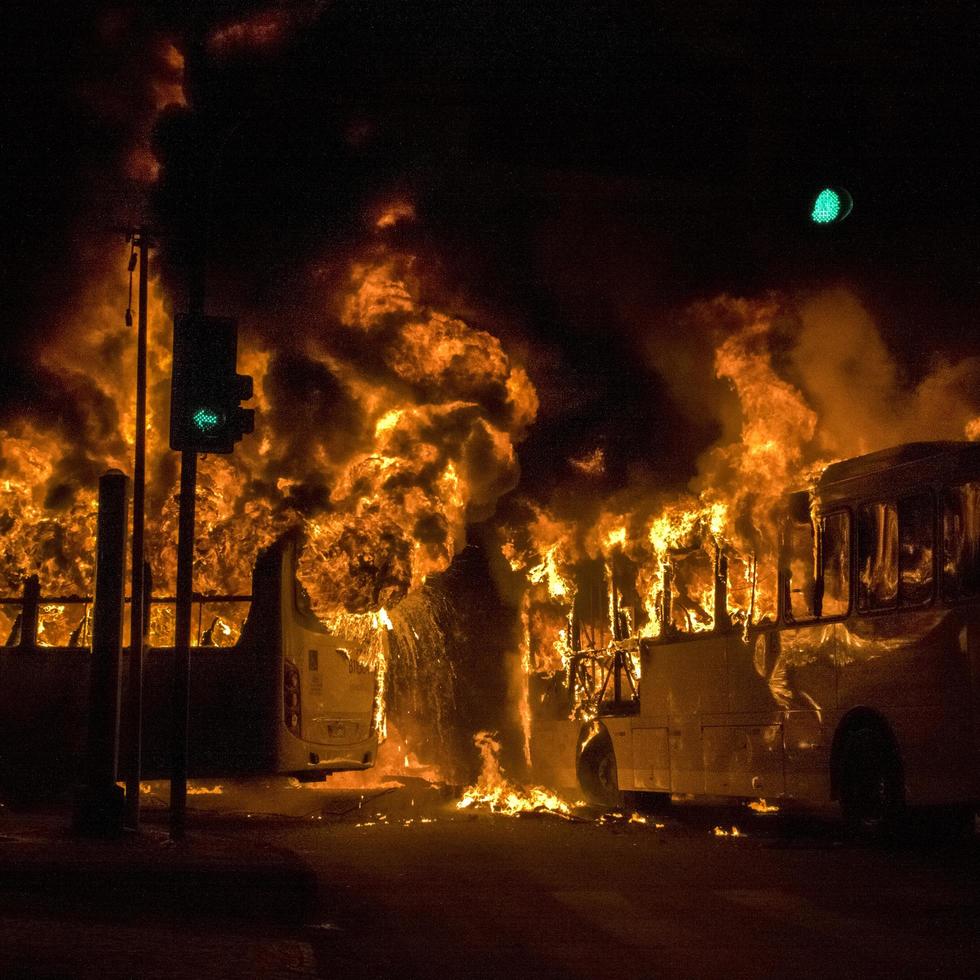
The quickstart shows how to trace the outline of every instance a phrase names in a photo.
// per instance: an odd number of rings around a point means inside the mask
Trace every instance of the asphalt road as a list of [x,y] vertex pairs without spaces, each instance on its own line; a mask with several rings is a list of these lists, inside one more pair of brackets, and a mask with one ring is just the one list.
[[307,932],[321,976],[388,977],[532,977],[536,978],[667,977],[976,977],[980,968],[980,848],[976,839],[954,848],[870,846],[849,842],[834,819],[680,805],[640,823],[587,811],[574,822],[540,814],[509,817],[457,809],[436,790],[410,781],[401,789],[352,804],[344,792],[326,791],[321,814],[312,807],[307,820],[268,828],[252,822],[249,834],[269,834],[314,869],[319,886],[315,920]]
[[[252,846],[262,841],[292,853],[316,874],[317,892],[303,924],[265,926],[197,916],[178,924],[149,917],[126,923],[102,919],[87,930],[75,914],[45,919],[80,949],[102,934],[105,977],[113,976],[112,942],[103,935],[121,927],[130,948],[146,948],[142,975],[397,978],[809,977],[976,977],[980,964],[980,848],[976,839],[953,848],[865,846],[848,842],[833,821],[684,806],[641,823],[585,811],[574,821],[539,815],[508,817],[458,809],[442,793],[419,782],[408,781],[392,791],[308,790],[249,796],[245,808],[234,792],[192,800],[208,810],[192,816],[191,826]],[[182,958],[185,972],[157,972],[152,949],[179,934],[200,947],[198,972]],[[23,936],[29,916],[3,938]],[[715,825],[729,830],[729,836],[715,836]],[[148,810],[147,827],[159,819]]]

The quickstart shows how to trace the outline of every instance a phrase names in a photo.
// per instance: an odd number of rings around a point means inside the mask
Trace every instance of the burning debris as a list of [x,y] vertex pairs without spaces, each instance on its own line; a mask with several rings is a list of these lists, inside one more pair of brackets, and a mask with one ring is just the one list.
[[714,827],[712,832],[714,837],[740,838],[745,837],[745,834],[739,830],[738,826],[732,825],[730,829],[719,826]]
[[488,732],[483,731],[474,735],[474,743],[480,752],[481,760],[480,774],[475,784],[465,790],[462,797],[456,805],[460,810],[472,807],[487,807],[491,812],[510,816],[530,812],[552,814],[571,819],[573,806],[545,788],[537,786],[523,787],[514,784],[504,776],[499,763],[501,744]]

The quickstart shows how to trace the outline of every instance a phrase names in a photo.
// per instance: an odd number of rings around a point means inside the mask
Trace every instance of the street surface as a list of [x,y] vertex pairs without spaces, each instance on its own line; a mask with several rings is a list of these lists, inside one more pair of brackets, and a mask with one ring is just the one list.
[[[575,820],[537,814],[509,817],[456,808],[445,792],[408,778],[390,789],[278,789],[273,793],[224,787],[223,794],[192,797],[191,835],[213,835],[251,848],[268,845],[293,855],[316,875],[316,895],[297,923],[260,914],[228,916],[223,909],[132,915],[44,906],[43,898],[6,905],[0,933],[0,976],[34,976],[458,978],[745,977],[976,977],[980,948],[980,849],[976,840],[951,848],[865,846],[846,841],[836,821],[681,805],[641,823],[586,810]],[[147,805],[144,834],[164,836],[165,812]]]

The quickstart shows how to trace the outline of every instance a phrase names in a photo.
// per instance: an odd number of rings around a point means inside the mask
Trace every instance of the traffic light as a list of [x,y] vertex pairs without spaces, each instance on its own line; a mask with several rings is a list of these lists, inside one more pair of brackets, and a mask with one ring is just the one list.
[[177,314],[174,324],[170,443],[173,450],[224,454],[231,453],[236,442],[254,429],[254,410],[240,408],[240,402],[250,399],[253,393],[252,377],[236,373],[237,351],[237,322],[233,319],[192,314]]
[[853,200],[849,192],[841,187],[824,186],[811,199],[810,219],[814,224],[824,225],[841,222],[849,215],[853,207]]

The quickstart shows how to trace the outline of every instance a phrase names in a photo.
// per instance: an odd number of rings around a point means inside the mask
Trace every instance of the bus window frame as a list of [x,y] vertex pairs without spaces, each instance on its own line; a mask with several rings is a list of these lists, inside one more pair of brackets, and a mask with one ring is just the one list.
[[941,598],[942,602],[948,605],[960,605],[980,602],[980,589],[971,596],[957,591],[955,595],[947,590],[946,574],[945,570],[946,552],[945,520],[946,512],[946,496],[948,492],[975,483],[980,483],[980,476],[973,476],[960,479],[954,482],[947,482],[942,485],[937,509],[937,530],[939,546],[935,551],[940,552],[942,560],[936,573],[937,577],[941,577],[941,581],[937,581],[934,590],[934,597],[937,593]]
[[883,497],[879,495],[863,499],[855,504],[855,511],[859,516],[862,509],[877,504],[895,507],[895,526],[898,543],[895,556],[895,564],[896,580],[894,601],[887,605],[872,606],[869,601],[868,607],[863,609],[859,599],[861,567],[860,536],[860,516],[856,522],[854,547],[855,551],[855,569],[856,573],[854,582],[855,598],[854,608],[860,616],[871,616],[887,614],[894,614],[903,608],[900,603],[900,565],[899,552],[901,537],[898,507],[899,498],[895,496]]
[[[919,610],[928,608],[936,602],[940,591],[938,578],[942,570],[938,564],[940,548],[945,552],[945,542],[941,538],[941,520],[940,497],[934,484],[922,484],[899,494],[885,497],[879,495],[866,498],[856,503],[856,510],[874,504],[894,505],[898,544],[896,554],[896,596],[892,605],[864,608],[856,601],[860,575],[858,541],[859,526],[855,524],[854,550],[856,575],[854,579],[854,609],[862,617],[897,614],[907,610]],[[901,503],[921,495],[928,495],[931,499],[931,511],[933,543],[932,566],[932,587],[928,599],[917,603],[903,601],[901,586],[901,534],[902,530]]]
[[[817,587],[821,614],[809,622],[835,622],[842,621],[849,617],[854,606],[855,584],[855,570],[856,522],[851,506],[844,504],[819,514],[820,528],[819,550],[820,566]],[[824,546],[823,523],[826,519],[844,514],[847,520],[848,547],[847,566],[847,603],[844,611],[830,616],[823,614],[824,586]]]
[[[778,618],[783,625],[794,627],[818,622],[819,618],[815,615],[811,615],[804,618],[798,618],[793,615],[792,608],[792,580],[789,568],[783,565],[783,554],[781,548],[779,566],[779,602],[781,607]],[[816,546],[820,545],[815,534],[813,515],[811,511],[808,524],[814,537],[811,542]],[[819,581],[814,573],[814,598],[818,595]],[[793,521],[802,527],[804,522]],[[793,520],[792,515],[789,515],[789,520]]]
[[[898,562],[898,583],[897,602],[894,608],[886,611],[926,609],[935,603],[939,591],[938,582],[940,571],[937,560],[940,549],[945,547],[945,542],[941,541],[940,530],[937,519],[939,511],[937,504],[939,497],[932,485],[923,485],[896,498],[896,507],[899,542],[897,558]],[[931,568],[932,574],[930,593],[926,600],[918,602],[902,601],[902,503],[918,496],[928,496],[931,502],[932,548]]]
[[[820,611],[805,618],[793,617],[789,591],[785,586],[780,589],[782,609],[779,618],[783,626],[794,627],[839,622],[848,618],[854,609],[856,526],[853,508],[849,503],[835,506],[826,512],[818,511],[815,520],[811,514],[810,525],[815,534],[818,568],[815,569],[814,582],[815,608]],[[822,610],[824,591],[824,542],[823,533],[825,520],[841,514],[846,517],[848,537],[848,574],[846,611],[829,616],[824,615]],[[788,586],[791,582],[788,569],[780,569],[780,576]]]

